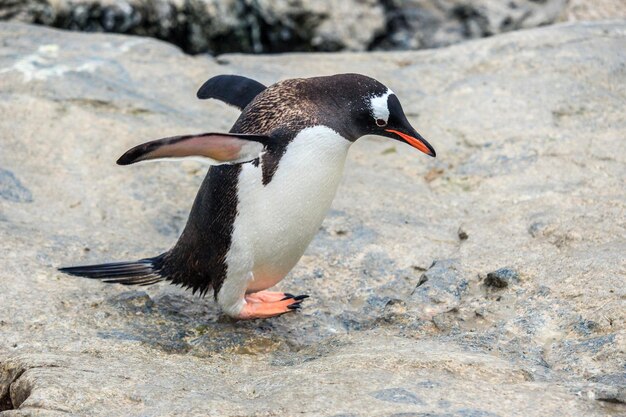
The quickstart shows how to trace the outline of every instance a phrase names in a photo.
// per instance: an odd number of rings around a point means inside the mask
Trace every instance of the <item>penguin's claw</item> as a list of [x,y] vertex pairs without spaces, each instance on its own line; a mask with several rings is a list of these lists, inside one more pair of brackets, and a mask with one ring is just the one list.
[[302,294],[304,295],[300,295],[292,297],[294,300],[298,300],[299,301],[303,300],[310,297],[308,296],[310,295]]

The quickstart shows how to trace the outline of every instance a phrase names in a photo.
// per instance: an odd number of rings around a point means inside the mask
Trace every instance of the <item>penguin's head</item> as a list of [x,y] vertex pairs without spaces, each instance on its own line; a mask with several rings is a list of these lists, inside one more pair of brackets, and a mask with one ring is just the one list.
[[349,139],[353,141],[365,135],[377,135],[386,137],[406,143],[430,156],[435,157],[436,153],[433,147],[411,126],[395,93],[390,89],[373,78],[358,74],[341,74],[329,77],[333,88],[327,91],[333,99],[335,112],[333,117],[340,120]]
[[367,106],[367,114],[363,115],[361,120],[365,121],[365,133],[375,135],[384,136],[407,143],[413,147],[430,156],[435,157],[436,153],[434,149],[410,124],[405,115],[399,100],[392,90],[388,89],[382,94],[369,96],[365,98]]

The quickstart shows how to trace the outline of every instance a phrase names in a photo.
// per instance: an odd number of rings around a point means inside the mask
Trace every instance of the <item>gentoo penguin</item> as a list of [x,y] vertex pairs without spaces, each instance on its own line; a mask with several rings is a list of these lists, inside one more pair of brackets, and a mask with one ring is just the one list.
[[357,73],[284,80],[268,87],[242,76],[224,75],[211,78],[198,90],[199,99],[218,99],[243,110],[228,133],[206,133],[165,138],[133,147],[116,161],[121,165],[156,159],[193,156],[206,158],[212,164],[198,192],[185,228],[175,245],[163,254],[138,261],[60,268],[63,273],[97,279],[109,283],[148,285],[164,280],[189,288],[203,296],[211,288],[219,305],[227,315],[240,319],[269,318],[298,309],[306,295],[296,296],[287,293],[267,291],[285,277],[296,264],[318,230],[330,206],[339,184],[350,145],[363,135],[380,135],[404,142],[433,157],[436,151],[409,123],[397,97],[389,88],[372,78]]

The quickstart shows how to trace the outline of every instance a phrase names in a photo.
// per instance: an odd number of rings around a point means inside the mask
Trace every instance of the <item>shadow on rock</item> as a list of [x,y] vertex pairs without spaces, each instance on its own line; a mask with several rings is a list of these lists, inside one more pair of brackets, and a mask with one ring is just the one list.
[[100,338],[124,341],[139,341],[151,347],[170,353],[189,353],[196,356],[209,356],[216,353],[227,352],[238,354],[253,354],[271,352],[283,349],[289,350],[293,344],[290,339],[294,336],[285,328],[275,323],[289,318],[277,318],[274,322],[260,321],[248,322],[236,321],[221,315],[217,306],[209,299],[205,299],[185,294],[161,294],[153,298],[145,291],[128,291],[108,299],[109,305],[114,309],[118,319],[117,323],[121,328],[99,331]]

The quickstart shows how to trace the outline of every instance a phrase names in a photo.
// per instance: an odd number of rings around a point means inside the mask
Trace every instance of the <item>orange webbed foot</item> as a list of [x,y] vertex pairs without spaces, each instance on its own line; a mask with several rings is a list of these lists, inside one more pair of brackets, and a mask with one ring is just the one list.
[[280,292],[268,291],[260,291],[254,293],[246,294],[245,298],[247,302],[273,302],[285,300],[291,298],[295,298],[292,294]]
[[241,311],[236,318],[244,320],[268,318],[277,316],[294,311],[300,308],[302,301],[309,296],[307,295],[294,296],[287,293],[265,291],[249,294],[245,296],[246,302]]

